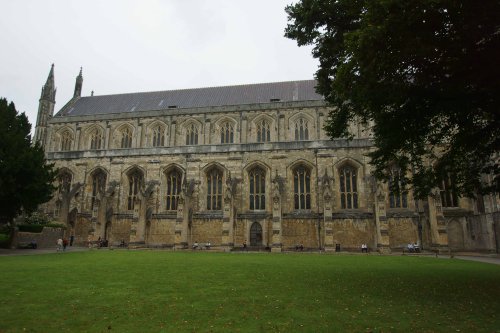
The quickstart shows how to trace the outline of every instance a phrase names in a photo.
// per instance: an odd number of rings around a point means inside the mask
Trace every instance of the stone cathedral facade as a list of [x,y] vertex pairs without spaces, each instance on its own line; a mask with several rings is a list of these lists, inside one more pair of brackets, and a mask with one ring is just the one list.
[[[315,93],[313,80],[97,96],[81,96],[83,80],[82,71],[77,77],[73,98],[54,114],[55,100],[54,68],[52,67],[40,99],[35,139],[43,145],[49,162],[54,163],[59,170],[54,198],[41,208],[54,219],[69,226],[67,232],[83,245],[88,239],[107,239],[112,246],[123,242],[132,246],[188,248],[195,242],[204,243],[227,250],[239,247],[245,242],[251,247],[280,251],[294,248],[298,243],[309,249],[356,250],[364,243],[372,250],[387,251],[404,248],[406,244],[418,242],[425,249],[479,250],[496,251],[498,247],[498,197],[487,196],[474,200],[456,197],[446,182],[425,200],[415,201],[410,192],[392,193],[387,184],[377,182],[372,176],[367,154],[372,148],[370,129],[357,124],[350,125],[357,136],[352,140],[330,140],[323,129],[329,110],[321,96]],[[395,181],[399,170],[394,169]]]

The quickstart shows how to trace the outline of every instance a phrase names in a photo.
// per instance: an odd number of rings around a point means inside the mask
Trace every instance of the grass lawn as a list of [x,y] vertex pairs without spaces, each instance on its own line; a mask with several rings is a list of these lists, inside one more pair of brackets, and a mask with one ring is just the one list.
[[467,261],[407,256],[228,253],[106,250],[26,256],[0,257],[0,332],[295,332],[500,332],[500,266]]

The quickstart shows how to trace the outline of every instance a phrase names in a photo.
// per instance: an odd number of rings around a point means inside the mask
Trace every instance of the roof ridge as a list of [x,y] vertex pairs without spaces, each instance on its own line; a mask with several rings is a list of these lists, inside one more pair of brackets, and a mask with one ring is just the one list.
[[172,92],[181,91],[194,90],[209,89],[218,88],[241,87],[255,86],[264,85],[274,84],[293,83],[317,81],[313,79],[308,80],[300,80],[284,81],[268,82],[244,84],[228,85],[215,86],[211,86],[192,88],[187,88],[167,90],[157,90],[153,91],[133,92],[127,93],[109,94],[101,95],[85,96],[80,97],[83,98],[98,97],[119,96],[129,95],[142,94],[148,94],[166,92]]

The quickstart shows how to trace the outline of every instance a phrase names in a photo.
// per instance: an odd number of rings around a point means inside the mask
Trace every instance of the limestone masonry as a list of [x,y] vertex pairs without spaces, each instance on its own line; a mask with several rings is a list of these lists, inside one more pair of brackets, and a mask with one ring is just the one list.
[[357,134],[353,140],[329,139],[323,129],[330,109],[316,92],[314,80],[111,95],[82,97],[82,72],[77,76],[74,97],[54,116],[55,96],[53,65],[40,99],[35,139],[43,145],[49,162],[59,168],[55,197],[42,208],[56,220],[68,225],[68,234],[74,234],[76,243],[85,244],[88,240],[107,239],[111,245],[125,244],[141,246],[186,248],[197,242],[229,250],[244,243],[253,248],[268,248],[274,251],[292,249],[301,244],[307,249],[344,250],[360,250],[362,244],[367,244],[370,250],[387,251],[404,248],[409,243],[417,243],[425,249],[497,251],[499,230],[499,196],[483,196],[475,200],[456,197],[446,182],[425,200],[416,201],[399,181],[397,168],[393,169],[394,181],[402,190],[397,193],[390,191],[388,184],[379,183],[372,177],[367,152],[374,148],[369,127],[352,123],[352,130]]

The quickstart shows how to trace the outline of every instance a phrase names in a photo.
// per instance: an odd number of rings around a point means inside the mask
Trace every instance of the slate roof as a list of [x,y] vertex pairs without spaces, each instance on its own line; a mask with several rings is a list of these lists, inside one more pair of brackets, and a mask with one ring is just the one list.
[[316,101],[323,100],[323,97],[315,92],[316,80],[303,80],[301,81],[294,81],[228,86],[164,91],[83,97],[79,98],[72,103],[68,103],[56,116],[72,116],[149,111],[154,110],[191,108],[238,105],[260,103],[302,101]]

